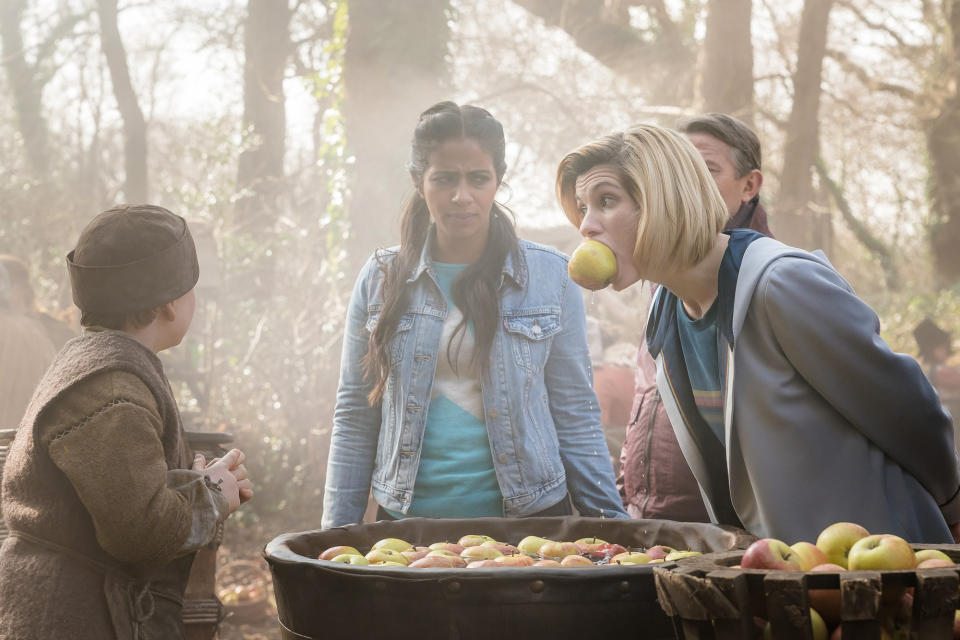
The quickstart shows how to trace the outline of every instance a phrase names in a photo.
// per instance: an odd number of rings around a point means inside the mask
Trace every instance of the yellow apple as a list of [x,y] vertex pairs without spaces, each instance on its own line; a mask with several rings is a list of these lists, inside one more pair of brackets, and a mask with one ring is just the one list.
[[848,554],[852,546],[859,540],[870,535],[866,529],[858,524],[847,522],[840,522],[829,525],[817,537],[816,545],[826,554],[828,563],[836,564],[845,568],[848,568]]
[[403,566],[408,564],[407,558],[399,551],[387,548],[381,548],[377,549],[373,549],[364,556],[369,560],[370,564],[379,565],[385,564],[389,562],[397,563]]
[[574,251],[568,264],[568,271],[572,279],[581,287],[593,290],[603,289],[617,276],[617,262],[615,256],[609,247],[596,240],[586,239]]
[[383,549],[388,549],[400,552],[409,550],[413,548],[413,545],[403,540],[396,538],[386,538],[378,541],[372,546],[372,550]]

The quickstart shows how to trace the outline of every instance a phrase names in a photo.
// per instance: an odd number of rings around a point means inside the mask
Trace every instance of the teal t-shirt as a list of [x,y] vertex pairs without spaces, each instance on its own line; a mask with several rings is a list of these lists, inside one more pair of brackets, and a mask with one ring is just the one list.
[[677,308],[679,337],[693,395],[699,412],[721,443],[725,443],[721,383],[717,345],[718,333],[717,319],[718,315],[716,300],[705,315],[698,319],[692,319],[684,309],[682,303],[678,303]]
[[[420,461],[414,489],[414,499],[407,514],[387,509],[388,513],[396,518],[415,516],[457,518],[503,516],[503,499],[494,468],[484,416],[479,369],[470,362],[475,345],[472,329],[452,335],[464,316],[453,303],[451,293],[453,281],[467,265],[433,262],[437,282],[447,301],[449,312],[444,324],[430,404],[428,410]],[[451,351],[457,365],[456,372],[447,359],[447,346],[452,338],[455,346]],[[460,344],[459,355],[456,348]]]

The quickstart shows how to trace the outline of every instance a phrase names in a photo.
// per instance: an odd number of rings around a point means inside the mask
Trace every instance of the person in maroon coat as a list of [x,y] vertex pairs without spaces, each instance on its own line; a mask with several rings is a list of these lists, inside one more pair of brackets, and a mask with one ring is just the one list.
[[[621,454],[617,484],[624,506],[633,518],[638,518],[709,522],[697,483],[684,458],[657,389],[655,364],[647,349],[645,340],[641,339],[638,346],[633,405]],[[766,213],[759,201],[759,191],[763,181],[761,170],[761,146],[758,137],[746,124],[728,115],[711,113],[680,122],[679,130],[686,134],[705,160],[731,216],[724,230],[748,227],[771,237]],[[645,326],[639,336],[645,335]]]

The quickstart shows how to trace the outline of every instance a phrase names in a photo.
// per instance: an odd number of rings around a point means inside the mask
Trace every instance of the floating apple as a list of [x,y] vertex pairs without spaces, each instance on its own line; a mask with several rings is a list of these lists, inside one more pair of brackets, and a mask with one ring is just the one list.
[[535,562],[533,566],[548,567],[560,567],[561,563],[555,560],[549,559],[542,559]]
[[518,567],[527,566],[532,566],[534,563],[534,559],[530,556],[518,553],[511,555],[504,555],[494,558],[493,561],[505,566],[514,566]]
[[339,545],[328,548],[317,557],[321,560],[331,560],[335,557],[343,554],[358,555],[362,555],[355,547]]
[[848,566],[850,570],[884,570],[913,569],[916,565],[916,557],[914,551],[906,541],[899,537],[891,534],[879,534],[867,536],[856,541],[850,549],[848,555]]
[[385,564],[388,562],[394,562],[405,566],[408,564],[407,560],[400,551],[387,548],[376,548],[368,552],[365,557],[372,565]]
[[870,535],[866,529],[858,524],[847,522],[840,522],[829,525],[819,535],[815,545],[824,552],[827,558],[827,562],[839,565],[846,568],[848,564],[848,554],[852,546],[859,540]]
[[426,547],[415,547],[412,549],[399,552],[407,559],[408,563],[410,563],[423,558],[431,551]]
[[333,562],[355,565],[360,565],[364,566],[370,564],[370,561],[365,557],[359,553],[355,554],[346,553],[335,556],[329,560]]
[[582,242],[574,251],[568,264],[568,271],[571,278],[582,287],[593,290],[603,289],[617,276],[617,260],[611,249],[599,241],[588,239]]
[[413,548],[413,545],[403,540],[396,538],[387,538],[377,541],[371,548],[375,550],[382,549],[387,549],[394,550],[399,552],[409,550]]
[[493,559],[485,559],[483,560],[478,560],[467,565],[466,569],[487,568],[503,568],[504,565],[500,563]]
[[580,555],[569,555],[560,560],[560,565],[565,567],[570,566],[588,566],[592,567],[597,566],[589,559]]
[[473,546],[467,546],[460,555],[469,563],[481,560],[491,560],[504,555],[496,549],[479,545],[475,545]]
[[650,563],[650,557],[643,552],[630,551],[629,552],[618,554],[610,558],[610,564],[631,565],[638,565]]
[[550,541],[549,539],[537,536],[528,536],[524,538],[516,545],[520,552],[532,556],[537,556],[542,545]]
[[599,546],[592,555],[596,555],[598,554],[602,557],[610,558],[614,556],[628,551],[624,546],[614,543],[607,543]]
[[752,543],[745,551],[740,564],[744,569],[760,569],[801,571],[800,561],[796,554],[785,542],[771,538],[763,538]]
[[677,550],[671,547],[663,545],[656,545],[647,549],[645,553],[653,560],[661,559],[660,560],[666,559],[667,555]]
[[449,559],[455,568],[464,568],[467,564],[467,560],[459,555],[443,549],[437,549],[429,552],[426,557],[441,557]]
[[510,544],[497,541],[485,541],[480,546],[490,547],[498,550],[504,555],[511,555],[520,553],[518,548]]
[[409,563],[409,568],[454,568],[454,564],[452,558],[439,555],[434,556],[426,556]]
[[463,551],[464,547],[460,544],[443,541],[445,542],[437,542],[430,544],[428,548],[431,550],[446,550],[458,555]]
[[591,553],[597,550],[597,548],[604,544],[607,544],[607,541],[593,537],[591,538],[582,538],[575,541],[581,553]]
[[541,546],[538,554],[544,558],[560,559],[569,555],[579,555],[580,551],[576,544],[572,542],[563,542],[549,541]]
[[680,559],[698,556],[702,555],[702,553],[697,551],[689,550],[674,550],[665,556],[664,560],[669,561],[679,560]]
[[827,558],[825,553],[817,546],[809,542],[801,541],[789,546],[796,555],[801,567],[802,571],[808,571],[815,566],[827,563]]
[[464,547],[469,547],[478,546],[487,541],[496,542],[495,538],[485,535],[473,534],[468,534],[460,538],[457,543]]

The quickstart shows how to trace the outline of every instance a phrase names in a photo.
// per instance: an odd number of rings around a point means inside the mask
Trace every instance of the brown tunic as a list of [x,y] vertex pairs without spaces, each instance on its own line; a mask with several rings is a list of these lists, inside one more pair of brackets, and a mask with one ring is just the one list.
[[183,591],[193,557],[189,540],[200,537],[205,544],[226,514],[226,500],[208,487],[199,473],[185,470],[190,461],[177,408],[158,357],[129,335],[118,331],[91,332],[66,344],[37,389],[10,450],[2,481],[2,512],[12,536],[0,547],[0,640],[54,638],[144,640],[179,638],[184,635],[180,614]]

